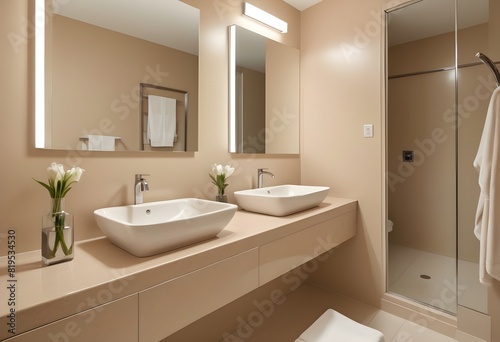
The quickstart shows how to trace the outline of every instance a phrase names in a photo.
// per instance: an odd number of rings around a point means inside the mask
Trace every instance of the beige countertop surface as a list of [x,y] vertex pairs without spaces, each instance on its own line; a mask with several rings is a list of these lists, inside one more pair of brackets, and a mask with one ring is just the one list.
[[18,333],[129,295],[183,275],[314,225],[355,210],[357,206],[357,200],[328,197],[317,207],[284,217],[275,217],[238,210],[232,220],[215,238],[182,248],[149,257],[139,258],[114,245],[105,237],[81,241],[75,243],[75,258],[71,261],[46,267],[42,266],[40,250],[17,254],[15,278],[11,279],[7,270],[7,257],[0,257],[0,278],[2,286],[0,292],[0,326],[0,339],[7,337],[7,316],[12,308],[8,306],[9,289],[8,285],[15,282],[16,321]]

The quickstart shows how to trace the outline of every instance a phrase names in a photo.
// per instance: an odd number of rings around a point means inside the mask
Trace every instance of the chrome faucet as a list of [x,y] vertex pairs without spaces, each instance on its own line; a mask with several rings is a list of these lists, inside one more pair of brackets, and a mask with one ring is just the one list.
[[143,192],[147,190],[149,190],[149,186],[147,182],[144,178],[144,176],[150,176],[146,174],[137,174],[135,175],[135,179],[134,190],[135,200],[134,204],[142,204],[143,202]]
[[262,188],[263,184],[263,177],[264,175],[268,175],[274,178],[274,174],[268,171],[264,171],[268,169],[260,168],[258,170],[258,188]]

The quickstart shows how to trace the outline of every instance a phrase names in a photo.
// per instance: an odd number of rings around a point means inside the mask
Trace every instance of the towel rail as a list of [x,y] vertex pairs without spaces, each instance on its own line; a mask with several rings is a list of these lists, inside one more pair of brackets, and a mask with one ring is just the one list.
[[[89,140],[90,138],[90,136],[88,135],[83,135],[85,136],[80,136],[79,139],[82,140]],[[115,140],[116,142],[116,140],[120,140],[122,138],[118,136],[114,136]]]
[[[143,95],[142,98],[144,99],[148,99],[149,97],[149,95]],[[181,102],[183,101],[181,101],[176,99],[176,103]]]
[[497,88],[499,85],[500,87],[500,73],[494,62],[488,57],[485,55],[479,52],[476,55],[477,59],[478,58],[485,64],[490,68],[494,75],[496,79]]

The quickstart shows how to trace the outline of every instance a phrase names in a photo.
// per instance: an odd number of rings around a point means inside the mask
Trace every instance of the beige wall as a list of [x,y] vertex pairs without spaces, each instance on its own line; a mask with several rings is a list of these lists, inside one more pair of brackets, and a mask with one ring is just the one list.
[[455,45],[454,32],[452,32],[424,39],[389,47],[390,52],[388,62],[388,75],[391,76],[417,72],[426,71],[453,66],[455,62]]
[[1,193],[0,217],[2,218],[1,233],[5,233],[9,227],[17,230],[17,252],[40,249],[41,233],[41,217],[48,209],[48,193],[31,178],[46,179],[46,169],[53,160],[69,166],[78,165],[86,170],[80,183],[75,185],[67,196],[66,209],[75,215],[76,240],[86,239],[102,235],[94,220],[93,211],[98,208],[132,203],[134,173],[149,173],[150,190],[145,195],[145,202],[182,197],[197,197],[214,198],[216,191],[208,176],[213,163],[230,163],[237,168],[229,180],[228,194],[230,202],[235,202],[232,192],[256,186],[257,168],[268,167],[277,177],[268,180],[268,184],[300,183],[300,159],[296,156],[278,156],[232,155],[228,153],[228,129],[227,125],[228,109],[228,74],[227,25],[236,24],[251,29],[296,48],[300,47],[300,12],[280,1],[255,1],[255,5],[277,14],[290,24],[289,32],[284,36],[240,15],[242,8],[240,1],[218,1],[192,0],[188,1],[201,9],[200,39],[199,114],[199,152],[178,154],[125,152],[114,153],[100,152],[87,153],[68,151],[47,151],[34,149],[33,126],[33,89],[32,68],[27,39],[32,37],[32,31],[25,26],[28,15],[28,4],[32,1],[22,0],[6,0],[0,2],[0,11],[4,16],[0,22],[0,36],[14,38],[14,45],[4,38],[1,43],[1,69],[2,113],[0,120],[3,167],[0,172],[1,179],[5,180]]
[[[352,198],[359,200],[358,235],[338,248],[331,258],[321,264],[318,270],[311,278],[314,283],[376,306],[385,290],[384,270],[383,199],[382,107],[381,88],[382,67],[381,39],[383,31],[380,24],[382,1],[364,0],[352,1],[325,0],[302,12],[301,85],[301,158],[302,182],[306,184],[331,186],[331,195]],[[374,124],[374,138],[363,138],[363,124]]]
[[[388,209],[388,218],[394,222],[394,229],[389,235],[389,241],[397,244],[454,258],[456,254],[455,193],[455,132],[453,123],[445,120],[444,114],[454,109],[455,95],[454,71],[447,71],[416,76],[393,79],[388,82],[388,153],[387,157],[389,174]],[[414,150],[414,162],[402,162],[402,150]]]
[[300,121],[299,114],[300,110],[299,105],[299,99],[300,69],[296,67],[300,64],[300,53],[298,49],[293,49],[281,44],[275,42],[267,39],[266,44],[266,124],[267,131],[266,142],[266,152],[271,153],[286,153],[290,154],[299,153],[299,131]]
[[[139,83],[152,84],[189,92],[189,101],[188,116],[196,144],[196,136],[198,109],[198,57],[194,55],[68,18],[56,15],[53,17],[52,54],[52,131],[57,133],[52,135],[51,144],[52,148],[80,148],[79,136],[90,134],[112,135],[121,137],[116,146],[117,150],[141,151],[141,133],[139,111]],[[112,128],[103,130],[99,128],[104,119],[111,123]],[[178,121],[177,133],[183,134],[184,121]],[[162,73],[151,74],[150,70],[158,70]],[[163,96],[175,97],[175,93]],[[184,109],[180,113],[184,119]]]

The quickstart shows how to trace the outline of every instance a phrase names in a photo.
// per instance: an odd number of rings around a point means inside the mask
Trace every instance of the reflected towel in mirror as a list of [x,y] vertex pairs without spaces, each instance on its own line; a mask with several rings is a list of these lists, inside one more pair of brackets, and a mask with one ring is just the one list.
[[87,148],[88,150],[95,151],[114,151],[115,149],[115,136],[92,135],[89,135],[85,137],[88,139]]
[[176,100],[171,98],[161,97],[163,96],[148,95],[148,119],[147,136],[151,143],[151,147],[172,147],[174,142],[176,122]]

